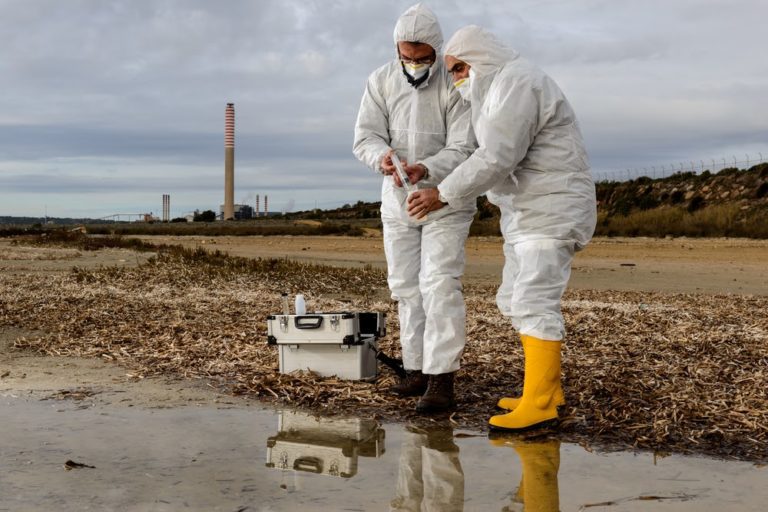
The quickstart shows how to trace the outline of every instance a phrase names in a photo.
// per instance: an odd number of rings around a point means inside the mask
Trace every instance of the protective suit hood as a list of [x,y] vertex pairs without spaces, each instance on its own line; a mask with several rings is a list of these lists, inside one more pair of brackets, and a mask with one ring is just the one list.
[[458,30],[449,40],[445,48],[445,55],[450,55],[469,64],[474,73],[480,76],[491,74],[499,69],[508,62],[517,58],[519,54],[500,41],[495,35],[476,25],[469,25]]
[[436,16],[432,11],[421,3],[417,3],[406,10],[399,18],[395,27],[393,37],[397,52],[397,43],[401,41],[425,43],[431,46],[435,51],[437,58],[441,53],[443,42],[443,37],[441,28]]

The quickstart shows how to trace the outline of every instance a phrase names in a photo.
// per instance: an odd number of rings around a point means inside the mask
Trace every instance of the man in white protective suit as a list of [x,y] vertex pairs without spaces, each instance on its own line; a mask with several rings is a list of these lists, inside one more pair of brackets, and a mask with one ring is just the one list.
[[469,107],[454,88],[441,57],[442,31],[435,15],[420,3],[408,8],[398,20],[394,32],[396,58],[376,70],[369,76],[355,127],[354,155],[372,169],[383,174],[381,215],[389,285],[393,299],[398,301],[402,353],[406,377],[392,390],[400,396],[420,396],[416,409],[422,413],[454,408],[454,379],[465,344],[465,308],[460,280],[465,265],[464,245],[475,210],[475,198],[457,199],[448,207],[419,221],[408,215],[405,191],[392,163],[393,154],[403,161],[410,183],[419,189],[436,187],[476,148],[469,120]]
[[438,424],[425,427],[410,424],[403,430],[396,488],[396,496],[390,503],[390,512],[413,512],[418,511],[433,512],[460,512],[464,510],[465,479],[459,456],[459,447],[454,443],[453,430],[448,424]]
[[574,252],[584,248],[591,238],[596,224],[595,190],[581,134],[572,108],[555,82],[542,71],[505,46],[490,33],[476,26],[468,26],[457,31],[445,48],[446,64],[462,96],[471,104],[472,124],[478,143],[478,149],[434,189],[415,192],[409,200],[409,211],[417,216],[429,211],[431,216],[444,207],[487,193],[488,200],[500,207],[505,259],[502,282],[496,298],[501,312],[510,318],[521,336],[525,357],[525,372],[522,397],[502,398],[497,405],[512,412],[492,417],[489,422],[491,429],[516,431],[539,427],[558,420],[557,406],[564,404],[560,363],[561,343],[565,333],[560,302],[568,281]]

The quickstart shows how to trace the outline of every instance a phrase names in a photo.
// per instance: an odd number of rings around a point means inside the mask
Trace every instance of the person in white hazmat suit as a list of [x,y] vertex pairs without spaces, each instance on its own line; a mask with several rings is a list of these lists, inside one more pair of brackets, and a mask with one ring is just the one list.
[[459,456],[459,447],[454,443],[453,430],[450,426],[437,424],[424,428],[413,425],[407,426],[403,432],[396,487],[396,496],[390,503],[390,512],[459,512],[464,511],[465,479]]
[[542,71],[504,45],[490,33],[477,26],[468,26],[457,31],[445,48],[446,65],[463,97],[471,104],[473,128],[478,142],[478,149],[434,189],[416,192],[409,200],[409,211],[417,216],[429,212],[430,216],[443,207],[486,193],[490,201],[500,207],[505,259],[501,286],[497,294],[497,304],[503,314],[509,317],[521,336],[525,357],[525,372],[522,397],[503,397],[497,405],[512,412],[489,419],[490,428],[500,430],[525,430],[558,420],[557,406],[564,404],[560,363],[561,343],[565,333],[560,302],[568,281],[574,252],[585,247],[592,237],[596,221],[595,190],[581,134],[572,108],[555,82]]
[[402,396],[421,396],[415,408],[422,413],[454,408],[454,379],[465,344],[465,308],[460,280],[464,267],[464,245],[475,210],[475,198],[457,199],[451,205],[419,222],[407,214],[406,194],[392,164],[393,151],[404,163],[410,182],[420,189],[435,187],[472,153],[476,144],[471,129],[468,106],[455,89],[440,55],[443,40],[441,28],[435,15],[420,3],[405,11],[397,21],[394,33],[397,58],[377,69],[369,76],[356,123],[353,150],[355,156],[373,170],[383,174],[381,212],[385,253],[388,267],[388,282],[393,299],[398,301],[402,353],[406,376],[392,391]]

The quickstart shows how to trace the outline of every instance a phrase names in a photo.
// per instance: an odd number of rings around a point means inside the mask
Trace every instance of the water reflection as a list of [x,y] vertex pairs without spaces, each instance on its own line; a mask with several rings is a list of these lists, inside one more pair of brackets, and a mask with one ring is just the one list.
[[464,499],[464,474],[459,459],[459,448],[454,441],[452,428],[448,426],[432,426],[428,429],[409,424],[403,434],[395,498],[391,502],[391,511],[462,511]]
[[267,439],[267,467],[282,470],[320,474],[344,478],[350,478],[358,473],[358,457],[380,457],[384,452],[385,432],[377,421],[358,418],[321,418],[299,411],[279,411],[278,416],[278,434]]
[[[267,440],[266,467],[284,471],[285,476],[297,478],[302,474],[324,475],[348,479],[358,474],[358,457],[380,458],[384,453],[385,432],[376,420],[348,417],[318,417],[302,411],[279,411],[278,416],[278,432]],[[455,441],[453,427],[449,424],[409,424],[402,431],[396,478],[389,510],[400,512],[438,511],[443,512],[459,512],[464,509],[465,493],[465,475],[459,458],[460,450]],[[557,512],[559,508],[558,474],[560,463],[560,440],[548,439],[534,441],[511,437],[495,437],[489,443],[494,447],[511,448],[519,459],[520,481],[509,502],[497,504],[502,512]],[[513,453],[491,448],[507,466]]]
[[560,463],[560,441],[556,439],[549,439],[538,441],[528,441],[512,438],[491,439],[491,445],[512,448],[519,456],[522,472],[520,482],[513,496],[510,504],[501,508],[502,512],[559,512],[559,495],[558,474]]

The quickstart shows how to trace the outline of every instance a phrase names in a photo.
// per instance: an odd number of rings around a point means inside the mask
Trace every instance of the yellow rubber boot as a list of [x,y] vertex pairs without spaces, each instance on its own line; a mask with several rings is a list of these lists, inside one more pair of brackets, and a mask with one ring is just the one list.
[[[497,407],[506,410],[511,411],[518,407],[522,397],[502,397],[497,403]],[[565,397],[559,381],[558,386],[555,392],[555,398],[556,406],[561,406],[565,405]],[[521,342],[524,348],[526,343],[526,340],[532,337],[525,335],[521,335]]]
[[518,431],[531,429],[555,422],[558,417],[557,409],[556,392],[561,386],[560,380],[561,376],[560,355],[561,341],[547,341],[528,336],[524,345],[525,361],[525,369],[523,393],[519,404],[512,412],[491,417],[488,424],[492,430]]

